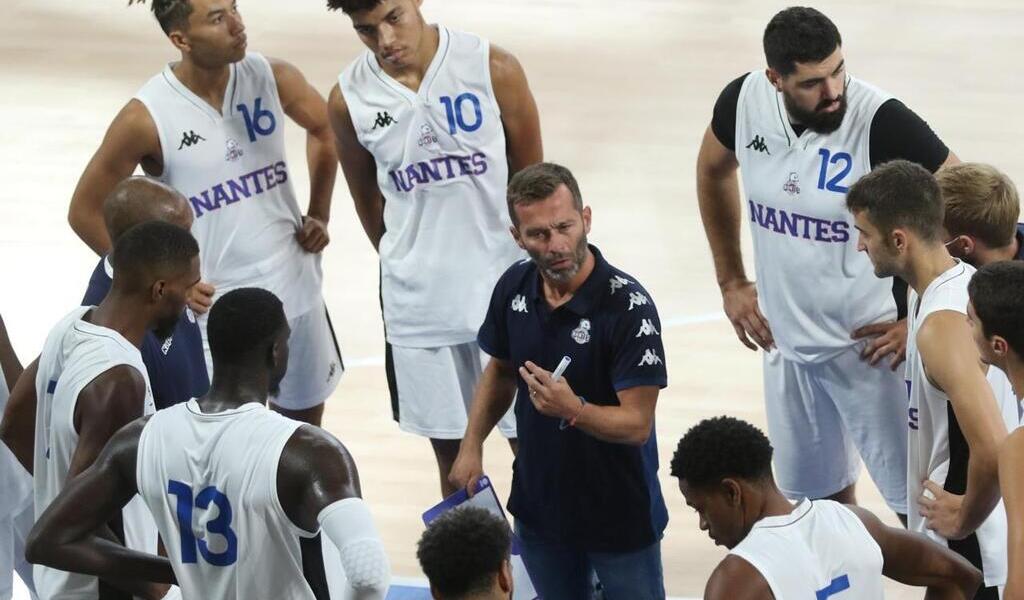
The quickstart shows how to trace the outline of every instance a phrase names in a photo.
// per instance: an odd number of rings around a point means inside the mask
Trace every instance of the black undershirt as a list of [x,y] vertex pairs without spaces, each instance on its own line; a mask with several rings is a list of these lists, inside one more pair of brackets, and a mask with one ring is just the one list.
[[[934,174],[949,156],[949,149],[924,120],[897,99],[889,99],[880,106],[873,117],[869,134],[869,160],[872,168],[894,159],[903,159],[918,163]],[[728,149],[735,152],[736,117],[739,97],[743,82],[749,74],[744,74],[731,82],[723,89],[714,106],[711,128],[718,140]],[[893,293],[898,309],[899,319],[907,316],[907,284],[899,278],[894,278]],[[799,136],[806,130],[805,126],[791,123],[794,132]]]

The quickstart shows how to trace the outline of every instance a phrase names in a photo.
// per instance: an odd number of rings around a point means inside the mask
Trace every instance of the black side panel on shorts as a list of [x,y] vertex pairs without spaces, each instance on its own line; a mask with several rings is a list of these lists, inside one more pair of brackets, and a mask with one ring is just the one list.
[[392,412],[394,421],[399,422],[399,400],[395,369],[392,348],[391,344],[386,343],[385,352],[385,368],[391,403]]
[[311,538],[299,537],[304,577],[317,600],[330,600],[330,594],[327,582],[321,543],[321,533]]
[[[113,586],[100,578],[98,582],[98,600],[133,600],[132,595]],[[110,529],[121,543],[124,544],[125,538],[122,514],[119,510],[113,519],[107,523]]]
[[326,319],[331,337],[338,359],[340,368],[343,370],[345,369],[344,362],[335,331],[328,311],[325,303],[324,310]]
[[[947,416],[949,432],[949,445],[950,459],[948,473],[942,489],[961,496],[965,493],[967,484],[967,472],[969,457],[969,447],[957,420],[951,404],[947,402]],[[976,534],[972,534],[961,540],[948,540],[948,547],[955,552],[965,558],[979,570],[983,570],[983,566],[979,541]],[[980,589],[974,597],[978,600],[998,600],[998,590],[994,587]]]

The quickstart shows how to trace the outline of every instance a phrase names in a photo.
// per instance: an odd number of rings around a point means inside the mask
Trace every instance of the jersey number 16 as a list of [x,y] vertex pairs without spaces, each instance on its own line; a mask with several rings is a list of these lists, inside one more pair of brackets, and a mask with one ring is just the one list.
[[[201,490],[198,495],[194,495],[192,486],[176,480],[169,480],[167,493],[177,497],[176,513],[181,539],[181,560],[183,564],[197,563],[199,554],[211,565],[224,567],[234,564],[237,559],[237,536],[230,526],[233,517],[231,505],[227,497],[214,486],[208,486]],[[205,539],[197,539],[193,531],[193,508],[207,510],[212,502],[218,510],[217,518],[207,521],[205,527],[208,532],[223,537],[226,543],[225,549],[219,553],[211,551]]]

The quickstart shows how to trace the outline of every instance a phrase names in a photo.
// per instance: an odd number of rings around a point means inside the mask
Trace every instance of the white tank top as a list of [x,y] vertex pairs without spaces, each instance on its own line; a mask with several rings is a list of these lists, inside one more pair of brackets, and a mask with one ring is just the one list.
[[776,599],[828,598],[834,595],[845,600],[877,600],[884,597],[882,572],[883,560],[881,550],[858,517],[841,504],[826,500],[801,500],[789,515],[763,518],[755,524],[745,539],[729,552],[749,562],[762,574]]
[[366,51],[339,76],[339,82],[359,141],[375,158],[379,188],[385,200],[384,215],[385,232],[379,246],[382,302],[387,340],[396,345],[412,347],[436,347],[473,341],[483,320],[494,284],[510,264],[524,256],[509,234],[510,221],[505,204],[508,174],[505,136],[490,77],[488,42],[480,37],[439,27],[439,46],[417,93],[386,75],[370,51]]
[[[921,326],[931,314],[942,311],[952,311],[966,315],[968,300],[968,284],[976,269],[958,260],[955,265],[936,278],[919,297],[913,289],[909,290],[908,309],[908,335],[906,361],[906,376],[909,395],[908,476],[908,496],[911,506],[908,512],[908,528],[927,535],[939,542],[949,546],[971,560],[970,554],[979,555],[981,564],[975,564],[983,571],[986,586],[1004,585],[1006,579],[1007,529],[1005,510],[1002,500],[973,535],[962,541],[950,543],[925,526],[925,520],[916,509],[916,500],[923,492],[922,481],[928,478],[947,489],[962,494],[966,484],[969,450],[955,417],[948,395],[934,386],[927,378],[924,365],[917,347],[916,339]],[[972,546],[974,551],[964,553],[963,548]]]
[[1021,426],[1022,406],[1013,389],[1012,384],[1004,372],[994,365],[989,365],[986,377],[993,390],[994,395],[999,405],[1005,423],[1009,433]]
[[216,287],[215,299],[234,288],[252,286],[268,289],[280,298],[289,320],[306,313],[320,302],[322,276],[319,256],[304,252],[295,239],[303,218],[291,183],[291,169],[285,158],[284,131],[286,117],[281,107],[275,79],[268,61],[260,54],[248,53],[242,61],[232,64],[223,103],[220,112],[198,97],[177,79],[169,64],[141,88],[136,96],[148,110],[158,129],[163,159],[163,170],[160,179],[188,197],[196,218],[191,231],[199,242],[202,278]]
[[825,362],[854,344],[849,334],[859,326],[896,318],[896,306],[891,292],[892,278],[878,279],[867,256],[858,252],[853,220],[844,203],[848,187],[870,170],[869,131],[875,112],[891,96],[850,76],[847,85],[847,111],[841,126],[829,135],[807,130],[797,137],[792,129],[781,95],[772,85],[763,71],[754,71],[744,79],[737,106],[735,154],[739,162],[751,225],[759,302],[770,325],[779,350],[789,360],[805,363]]
[[136,474],[140,493],[153,514],[185,598],[212,598],[238,600],[261,598],[315,599],[312,590],[304,575],[300,538],[311,538],[318,532],[307,532],[294,525],[284,511],[277,494],[277,473],[283,447],[302,423],[284,417],[254,403],[220,413],[204,414],[194,399],[158,412],[146,425],[139,440]]
[[[78,442],[78,435],[74,426],[74,417],[78,396],[84,388],[100,375],[116,366],[127,365],[135,369],[146,382],[143,414],[153,414],[155,407],[147,372],[139,350],[114,330],[83,321],[82,316],[95,307],[86,306],[76,308],[58,322],[48,335],[39,358],[36,386],[37,399],[33,470],[35,515],[37,519],[65,486],[70,464]],[[83,598],[95,599],[99,593],[97,578],[35,565],[33,572],[36,588],[40,598],[68,600]],[[127,547],[155,554],[157,549],[155,524],[137,495],[122,511],[123,532]]]

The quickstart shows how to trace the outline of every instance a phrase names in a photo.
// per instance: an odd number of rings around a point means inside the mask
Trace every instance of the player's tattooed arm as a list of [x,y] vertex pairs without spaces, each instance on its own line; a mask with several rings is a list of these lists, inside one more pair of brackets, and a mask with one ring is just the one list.
[[12,452],[29,474],[33,474],[33,462],[35,423],[37,401],[35,383],[38,367],[38,357],[25,369],[12,389],[3,416],[0,420],[0,439]]
[[921,535],[885,525],[871,512],[855,506],[847,506],[862,522],[881,550],[883,558],[883,575],[904,584],[928,588],[925,597],[930,600],[966,600],[973,597],[982,582],[982,574],[963,557]]
[[[957,311],[940,311],[928,316],[917,335],[917,345],[929,380],[948,395],[955,415],[970,450],[966,490],[961,503],[953,505],[955,511],[944,510],[950,503],[933,501],[925,496],[916,499],[922,515],[926,517],[928,527],[951,539],[960,539],[974,531],[983,523],[999,501],[998,450],[1007,434],[1006,429],[991,388],[982,369],[982,363],[965,316]],[[946,499],[941,484],[925,482],[926,487]]]
[[[110,441],[93,465],[79,476],[69,481],[65,488],[43,513],[33,528],[26,543],[26,559],[33,563],[45,565],[57,569],[101,577],[138,596],[155,599],[163,598],[170,584],[177,582],[168,558],[127,549],[122,545],[94,535],[124,507],[138,491],[135,472],[139,438],[147,420],[139,419],[120,430]],[[125,579],[126,574],[131,574],[131,579]]]
[[282,107],[285,114],[307,131],[307,158],[310,180],[310,201],[303,227],[298,234],[299,243],[308,252],[320,252],[329,242],[327,227],[330,217],[331,200],[337,173],[337,157],[324,99],[296,67],[280,59],[268,58],[274,74]]
[[137,166],[142,165],[149,175],[159,175],[162,171],[162,154],[157,129],[147,109],[139,100],[132,99],[122,109],[110,125],[100,146],[89,162],[79,180],[71,199],[68,220],[73,230],[93,251],[102,256],[110,252],[112,244],[105,226],[102,213],[103,202],[118,183],[132,175]]
[[538,109],[527,80],[524,70],[516,58],[509,52],[497,46],[491,45],[489,60],[492,85],[500,111],[506,137],[507,153],[511,175],[528,166],[543,161],[543,148]]
[[359,142],[348,107],[337,83],[331,90],[328,100],[328,114],[334,136],[337,153],[355,208],[357,215],[366,234],[374,248],[378,249],[384,230],[383,212],[384,200],[377,183],[376,164],[373,157]]

